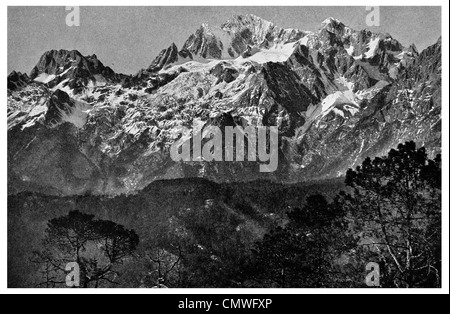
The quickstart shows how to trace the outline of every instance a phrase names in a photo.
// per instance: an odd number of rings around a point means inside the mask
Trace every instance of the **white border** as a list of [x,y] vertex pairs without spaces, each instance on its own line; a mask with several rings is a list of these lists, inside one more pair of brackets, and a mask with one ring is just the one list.
[[[4,88],[0,88],[3,112],[0,116],[2,129],[0,141],[0,154],[3,175],[0,184],[1,201],[0,240],[0,293],[13,294],[83,294],[87,293],[94,294],[177,294],[222,294],[226,295],[235,294],[339,294],[343,293],[356,294],[449,294],[449,194],[449,95],[448,91],[449,81],[449,52],[448,48],[449,38],[449,2],[445,0],[428,0],[424,1],[408,0],[351,1],[345,0],[339,1],[339,6],[442,6],[442,34],[443,48],[442,105],[443,183],[443,266],[443,289],[420,289],[414,290],[392,289],[161,289],[95,289],[86,291],[79,289],[57,289],[53,290],[39,289],[7,289],[7,147],[7,120],[6,107],[7,49],[7,6],[32,6],[37,5],[31,1],[17,0],[13,1],[7,0],[6,4],[2,3],[0,17],[3,22],[1,34],[2,49],[1,53],[2,65],[2,72],[1,81]],[[198,0],[187,3],[177,0],[164,0],[164,6],[183,6],[190,5],[213,6],[273,6],[274,2],[266,0],[255,1],[231,0],[224,1],[210,0]],[[151,5],[158,6],[162,2],[138,0],[131,0],[123,1],[111,0],[107,6],[147,6]],[[306,0],[296,1],[276,0],[276,6],[317,6],[317,1]],[[89,6],[105,6],[105,2],[97,0],[70,1],[67,5]],[[40,1],[41,6],[63,6],[60,1],[52,0]],[[319,6],[336,6],[336,1],[322,0]]]

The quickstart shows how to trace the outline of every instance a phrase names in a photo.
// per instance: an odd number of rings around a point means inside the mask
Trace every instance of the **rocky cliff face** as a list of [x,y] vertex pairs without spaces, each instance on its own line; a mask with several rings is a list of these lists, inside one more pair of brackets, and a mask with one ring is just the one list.
[[118,75],[110,68],[105,66],[98,60],[96,55],[89,56],[85,57],[77,51],[60,50],[60,51],[53,50],[44,53],[35,67],[31,70],[30,79],[33,81],[42,83],[46,86],[53,89],[68,87],[76,94],[80,93],[83,87],[110,84],[119,82],[127,76],[122,75]]
[[14,71],[8,75],[7,79],[8,91],[15,91],[24,87],[30,82],[30,78],[27,74]]
[[214,27],[204,24],[192,35],[188,39],[184,45],[182,51],[187,55],[206,59],[210,58],[219,59],[232,59],[237,57],[246,51],[250,46],[255,46],[268,48],[272,43],[284,43],[297,41],[306,34],[302,31],[294,29],[283,29],[278,27],[272,23],[264,20],[254,15],[235,16],[219,27]]
[[[336,177],[344,174],[347,169],[360,163],[364,157],[382,155],[401,142],[412,140],[427,147],[433,155],[441,151],[441,40],[419,54],[414,46],[406,48],[389,35],[353,30],[334,18],[325,20],[317,32],[283,29],[252,15],[234,17],[219,27],[204,25],[188,38],[181,51],[174,44],[162,51],[147,68],[132,76],[118,74],[101,63],[95,55],[86,57],[75,51],[50,51],[43,55],[29,76],[13,72],[8,78],[8,185],[11,194],[25,189],[57,194],[101,193],[106,194],[129,193],[143,188],[154,180],[188,177],[204,177],[217,181],[242,181],[265,178],[277,181],[292,182]],[[222,129],[226,126],[277,126],[279,130],[279,165],[276,172],[260,173],[255,162],[174,162],[170,157],[170,148],[181,136],[188,141],[199,132],[202,126],[217,126]],[[179,135],[183,128],[192,128],[195,123],[198,127],[187,134]],[[203,142],[209,141],[210,135],[203,134]]]

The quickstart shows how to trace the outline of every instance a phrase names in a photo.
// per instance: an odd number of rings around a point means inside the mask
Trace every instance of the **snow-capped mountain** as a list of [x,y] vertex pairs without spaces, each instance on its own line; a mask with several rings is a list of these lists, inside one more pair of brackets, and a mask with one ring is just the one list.
[[124,79],[125,75],[118,75],[110,68],[105,66],[98,60],[96,55],[89,56],[85,57],[77,51],[71,51],[61,50],[59,51],[53,50],[43,54],[38,63],[31,72],[30,77],[32,81],[46,84],[49,88],[60,89],[67,87],[75,92],[75,94],[79,93],[83,87],[92,86],[100,86],[113,83],[117,83]]
[[[366,158],[384,154],[401,142],[412,140],[427,147],[433,155],[441,150],[441,41],[419,53],[415,46],[405,47],[389,35],[353,30],[334,18],[325,19],[316,32],[281,28],[254,15],[235,16],[217,28],[204,24],[189,37],[181,49],[174,44],[164,50],[144,69],[132,76],[118,74],[101,63],[95,55],[86,57],[75,51],[51,51],[44,54],[29,75],[13,72],[8,77],[8,174],[10,194],[22,190],[35,190],[48,193],[67,194],[95,193],[112,194],[132,192],[143,188],[154,180],[198,176],[218,181],[242,181],[263,178],[287,182],[303,181],[337,177]],[[194,121],[201,125],[232,126],[277,126],[280,132],[279,148],[280,162],[277,172],[260,174],[258,165],[251,162],[173,162],[170,157],[170,147],[180,136],[178,131],[184,127],[191,127]]]

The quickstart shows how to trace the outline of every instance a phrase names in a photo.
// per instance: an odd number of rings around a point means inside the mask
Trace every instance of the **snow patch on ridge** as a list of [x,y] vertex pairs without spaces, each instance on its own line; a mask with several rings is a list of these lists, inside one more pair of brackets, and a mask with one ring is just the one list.
[[58,109],[62,122],[63,121],[71,123],[77,127],[77,128],[81,128],[86,124],[87,120],[88,114],[90,107],[88,104],[78,101],[75,100],[75,106],[71,108],[70,112],[68,113],[58,107],[57,109]]
[[345,48],[345,49],[350,56],[353,56],[354,50],[354,46],[352,45],[351,44],[349,48]]
[[318,105],[311,104],[303,115],[305,119],[305,123],[299,130],[299,136],[302,137],[312,124],[332,112],[345,118],[347,114],[353,116],[360,111],[360,107],[359,103],[360,99],[352,90],[354,84],[348,81],[343,77],[338,77],[335,82],[340,89],[340,90],[330,94],[322,100],[322,102]]
[[56,75],[50,75],[46,73],[41,73],[39,76],[34,79],[34,81],[46,84],[47,83],[48,83],[54,79],[55,79]]
[[370,59],[371,58],[375,56],[375,53],[378,48],[380,39],[378,38],[374,38],[376,39],[371,39],[371,41],[367,44],[367,48],[370,49],[365,53],[365,57]]
[[[357,99],[355,95],[352,91],[348,90],[346,91],[339,91],[329,95],[323,100],[320,106],[321,108],[321,115],[323,116],[327,114],[338,105],[345,104],[353,105],[357,108],[359,108],[359,104],[357,103]],[[350,112],[355,112],[352,110],[350,110]]]
[[238,62],[240,62],[249,60],[257,63],[262,64],[270,62],[284,62],[288,60],[292,55],[295,51],[297,42],[285,44],[276,44],[269,49],[262,49],[258,52],[248,58],[244,58],[240,57],[235,60]]

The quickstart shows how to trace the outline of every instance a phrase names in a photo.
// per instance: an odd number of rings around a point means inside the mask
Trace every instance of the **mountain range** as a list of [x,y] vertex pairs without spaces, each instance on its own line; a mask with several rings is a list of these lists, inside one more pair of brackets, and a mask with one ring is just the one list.
[[[365,158],[384,155],[400,143],[412,140],[425,147],[431,156],[441,151],[441,39],[420,53],[414,45],[406,47],[388,34],[352,29],[333,17],[326,19],[315,32],[282,28],[253,15],[237,15],[219,26],[202,25],[180,48],[173,43],[135,75],[120,74],[102,63],[96,55],[86,56],[77,51],[55,50],[45,52],[29,74],[13,72],[8,76],[8,194],[24,191],[35,191],[54,195],[97,194],[113,195],[138,192],[155,180],[201,177],[217,182],[231,182],[263,179],[288,183],[336,178],[344,175],[347,169],[359,165]],[[194,122],[204,126],[277,126],[279,130],[279,166],[275,173],[259,173],[259,164],[252,162],[174,162],[170,157],[170,146],[180,138],[179,129],[192,126]],[[191,137],[199,130],[192,130]]]

